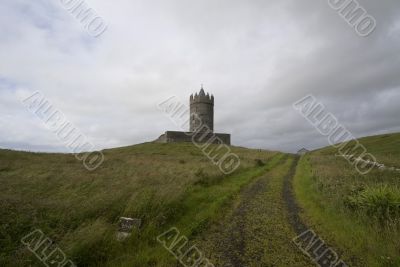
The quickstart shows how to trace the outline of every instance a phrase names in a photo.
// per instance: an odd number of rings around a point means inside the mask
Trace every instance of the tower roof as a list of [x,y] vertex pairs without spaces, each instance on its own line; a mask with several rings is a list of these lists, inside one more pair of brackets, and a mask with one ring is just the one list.
[[205,93],[203,88],[201,88],[199,95],[201,96],[205,96]]

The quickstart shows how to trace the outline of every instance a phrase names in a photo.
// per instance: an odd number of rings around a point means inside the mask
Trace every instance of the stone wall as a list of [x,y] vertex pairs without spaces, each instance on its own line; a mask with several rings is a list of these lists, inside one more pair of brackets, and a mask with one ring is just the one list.
[[192,142],[194,141],[198,143],[204,143],[208,142],[210,143],[217,144],[221,143],[231,145],[230,134],[217,133],[213,133],[209,132],[208,133],[200,132],[189,132],[171,131],[167,131],[155,141],[163,143],[184,142]]

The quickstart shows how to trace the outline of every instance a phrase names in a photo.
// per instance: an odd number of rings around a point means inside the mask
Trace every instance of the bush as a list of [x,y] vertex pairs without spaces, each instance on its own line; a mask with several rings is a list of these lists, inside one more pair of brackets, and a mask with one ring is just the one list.
[[265,166],[265,162],[264,162],[260,159],[255,159],[255,166],[260,167]]
[[400,192],[399,188],[395,187],[391,187],[386,185],[382,185],[374,187],[367,187],[366,189],[354,192],[354,195],[348,196],[345,201],[346,206],[350,208],[351,210],[360,212],[365,214],[376,219],[381,223],[385,223],[395,221],[400,219]]

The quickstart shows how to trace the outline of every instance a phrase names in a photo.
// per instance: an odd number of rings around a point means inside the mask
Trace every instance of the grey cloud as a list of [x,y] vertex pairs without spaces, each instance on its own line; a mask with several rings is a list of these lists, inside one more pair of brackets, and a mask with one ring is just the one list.
[[327,145],[327,141],[292,108],[292,103],[312,92],[356,137],[399,130],[400,64],[400,2],[393,0],[376,1],[358,0],[377,21],[377,29],[368,37],[361,37],[329,6],[327,1],[296,0],[272,1],[210,1],[146,1],[142,0],[110,2],[104,1],[89,2],[110,26],[98,40],[89,37],[79,23],[56,2],[40,1],[33,3],[22,1],[8,2],[0,12],[0,58],[0,76],[10,82],[0,84],[0,119],[1,125],[0,140],[3,147],[33,149],[47,151],[59,151],[60,144],[30,115],[18,101],[18,90],[11,86],[30,91],[40,90],[46,96],[99,147],[110,147],[150,141],[166,130],[180,130],[155,107],[158,102],[175,94],[184,101],[204,83],[205,89],[215,95],[215,129],[220,132],[230,132],[235,145],[293,151],[303,146],[312,148]]

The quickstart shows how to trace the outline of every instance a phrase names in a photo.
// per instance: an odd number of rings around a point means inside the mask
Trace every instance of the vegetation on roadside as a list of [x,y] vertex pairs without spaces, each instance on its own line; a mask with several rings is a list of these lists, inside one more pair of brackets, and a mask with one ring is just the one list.
[[[343,158],[334,156],[337,152],[332,146],[311,153],[301,158],[294,181],[296,196],[303,209],[302,217],[315,231],[320,233],[328,243],[342,249],[339,253],[351,266],[400,266],[400,173],[395,171],[374,169],[366,175],[359,174],[352,165]],[[400,167],[400,134],[394,134],[364,138],[359,140],[377,159],[377,161],[388,166]]]

